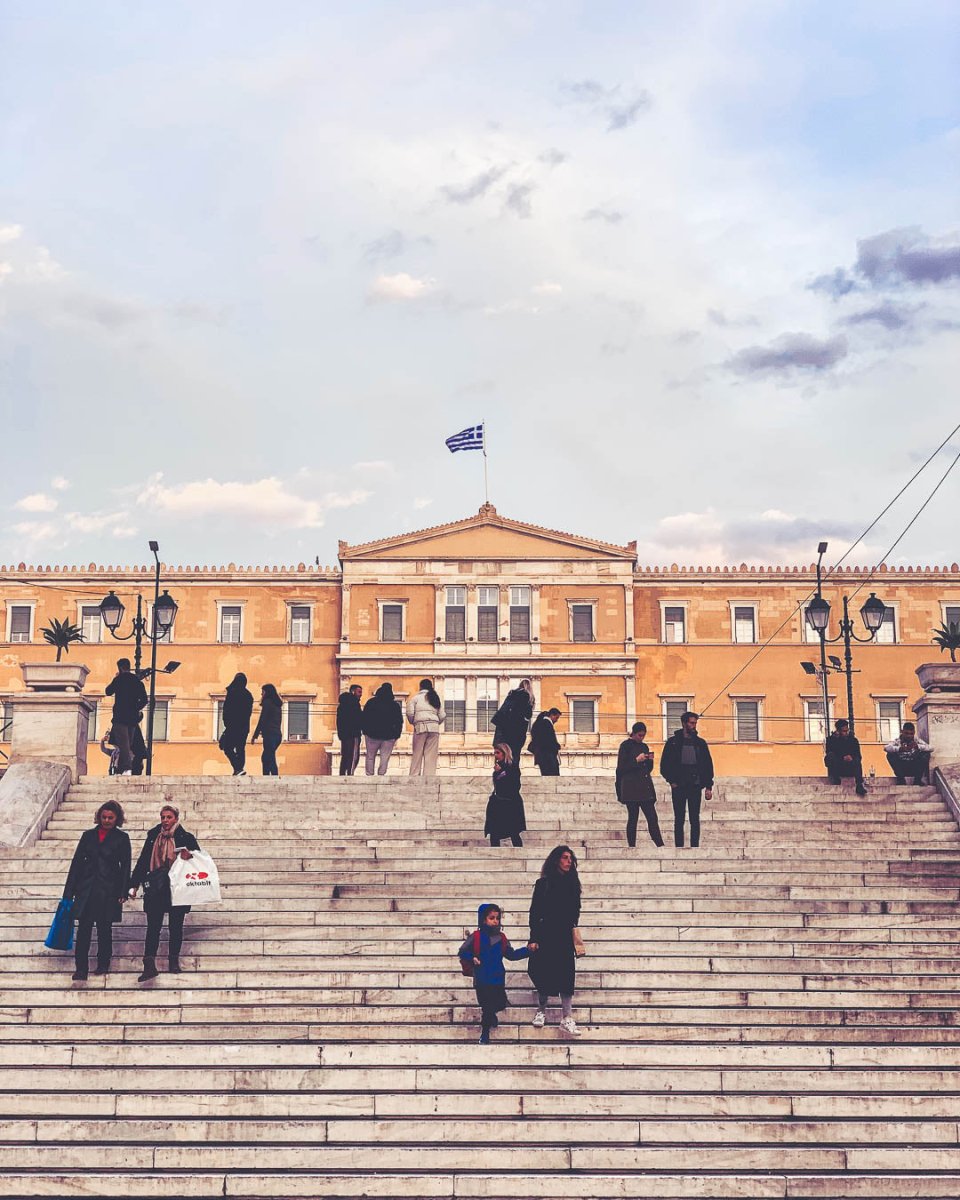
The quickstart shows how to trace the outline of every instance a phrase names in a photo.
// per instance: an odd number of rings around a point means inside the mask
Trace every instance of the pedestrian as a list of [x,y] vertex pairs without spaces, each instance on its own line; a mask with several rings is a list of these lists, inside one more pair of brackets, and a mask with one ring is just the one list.
[[481,1010],[481,1023],[480,1044],[489,1044],[491,1029],[499,1026],[498,1013],[505,1010],[509,1004],[505,989],[505,976],[504,959],[515,961],[527,958],[537,947],[533,942],[515,951],[502,929],[502,911],[499,905],[486,903],[478,907],[478,929],[463,941],[458,953],[465,973],[472,974],[478,1003]]
[[88,978],[90,946],[94,924],[97,931],[97,963],[94,974],[103,975],[109,971],[112,957],[112,924],[122,921],[122,907],[127,897],[130,875],[131,853],[130,839],[122,829],[124,814],[121,805],[113,800],[107,800],[96,810],[93,827],[82,834],[76,847],[63,890],[63,897],[72,901],[71,917],[77,920],[74,981],[82,981]]
[[218,744],[230,763],[234,776],[245,776],[245,748],[249,731],[254,699],[247,687],[247,676],[238,672],[226,689],[222,710],[223,731]]
[[196,837],[181,826],[179,808],[166,802],[159,813],[159,823],[148,831],[130,881],[129,899],[135,899],[138,888],[143,888],[143,905],[147,920],[143,957],[143,970],[137,982],[145,982],[158,976],[156,959],[164,916],[168,917],[168,968],[171,973],[181,973],[179,958],[182,945],[185,917],[191,906],[172,906],[168,871],[178,855],[187,860],[200,848]]
[[392,686],[388,681],[379,686],[374,695],[363,708],[362,726],[365,739],[365,774],[372,777],[378,754],[380,763],[376,773],[381,776],[386,775],[390,757],[403,728],[403,715],[399,702],[395,699]]
[[635,847],[639,814],[643,810],[651,840],[658,848],[664,845],[656,811],[656,792],[652,777],[654,756],[645,742],[647,730],[644,723],[638,721],[632,725],[630,736],[621,743],[618,754],[615,782],[617,800],[626,806],[628,816],[626,830],[628,847]]
[[422,775],[431,776],[436,775],[440,735],[440,726],[444,723],[446,714],[440,698],[430,679],[422,679],[419,684],[419,690],[406,701],[406,718],[413,727],[412,754],[409,775],[414,776]]
[[251,740],[252,745],[262,735],[263,747],[261,755],[262,771],[263,776],[278,776],[279,772],[275,754],[282,741],[282,701],[274,684],[268,683],[261,687],[261,706],[260,715]]
[[336,718],[336,731],[341,747],[339,770],[339,776],[351,776],[355,773],[359,760],[362,731],[362,711],[361,700],[363,692],[362,686],[354,684],[339,696]]
[[560,710],[554,707],[539,714],[531,728],[529,748],[542,776],[560,776],[560,745],[554,728],[562,714]]
[[838,719],[835,724],[835,731],[826,738],[824,762],[827,769],[829,782],[836,785],[840,784],[842,778],[854,777],[857,796],[863,797],[867,794],[863,779],[862,754],[859,741],[850,731],[849,720]]
[[112,730],[108,729],[101,739],[99,744],[101,751],[109,758],[108,769],[108,775],[112,776],[119,773],[119,750],[112,741]]
[[684,847],[684,827],[687,808],[689,812],[691,849],[698,847],[700,840],[700,816],[702,797],[710,801],[713,793],[714,773],[712,758],[708,745],[697,733],[698,714],[689,711],[682,713],[681,726],[666,743],[661,754],[660,775],[670,784],[674,814],[674,837],[676,847]]
[[561,845],[554,848],[547,857],[533,891],[530,910],[530,942],[538,947],[528,963],[528,973],[537,992],[538,1006],[532,1023],[535,1028],[542,1028],[546,1022],[546,1011],[550,995],[560,995],[562,1018],[558,1027],[567,1037],[578,1037],[581,1032],[574,1019],[572,1009],[576,978],[576,956],[583,951],[578,927],[581,907],[581,886],[577,870],[577,858],[569,846]]
[[105,687],[105,695],[114,697],[112,720],[112,741],[119,751],[118,769],[120,775],[131,775],[133,760],[131,745],[133,731],[138,723],[142,709],[147,705],[148,699],[143,683],[132,671],[129,658],[120,658],[117,662],[117,673],[112,681]]
[[491,847],[498,847],[502,838],[509,837],[513,846],[518,847],[523,845],[521,834],[526,830],[524,806],[520,790],[520,771],[513,761],[511,748],[505,744],[494,746],[493,790],[488,800],[485,819],[484,835],[489,836]]
[[142,732],[143,712],[138,715],[137,723],[130,730],[130,743],[132,760],[131,772],[134,777],[143,775],[147,756],[147,748]]
[[532,685],[530,679],[523,679],[518,687],[509,691],[503,702],[491,719],[494,729],[493,744],[504,743],[510,747],[514,764],[520,770],[520,757],[526,740],[527,730],[533,711],[533,702]]
[[898,737],[884,746],[888,762],[894,772],[898,785],[907,784],[907,776],[911,776],[914,785],[922,784],[928,776],[929,766],[932,750],[931,746],[916,737],[914,722],[905,722]]

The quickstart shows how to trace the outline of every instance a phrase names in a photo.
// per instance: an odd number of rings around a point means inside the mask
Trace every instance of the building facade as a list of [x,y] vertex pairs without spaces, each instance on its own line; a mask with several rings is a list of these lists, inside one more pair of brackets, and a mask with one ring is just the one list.
[[[492,737],[490,719],[509,689],[530,676],[540,708],[557,707],[567,770],[609,770],[617,747],[634,719],[646,721],[651,745],[660,746],[686,707],[704,713],[700,729],[714,747],[719,772],[729,774],[816,774],[822,772],[823,702],[820,686],[800,665],[819,658],[818,643],[802,616],[817,583],[813,567],[640,567],[634,543],[620,546],[510,520],[487,504],[472,518],[360,545],[339,544],[339,568],[163,567],[162,582],[179,604],[173,628],[158,648],[158,664],[179,660],[175,673],[158,675],[154,772],[173,775],[229,772],[216,743],[224,690],[237,671],[245,672],[256,698],[262,683],[274,682],[284,699],[284,741],[278,757],[282,774],[320,774],[336,768],[335,710],[339,693],[352,683],[363,686],[365,699],[386,679],[401,699],[414,691],[421,676],[433,678],[447,711],[440,770],[485,771]],[[937,657],[931,634],[943,621],[960,620],[960,568],[951,567],[848,569],[828,573],[823,593],[832,604],[831,635],[845,594],[855,614],[872,590],[889,608],[876,642],[854,648],[856,724],[867,764],[885,770],[881,742],[895,735],[918,693],[915,668]],[[69,655],[91,668],[85,694],[98,702],[92,742],[109,726],[110,702],[102,696],[119,656],[134,654],[101,626],[99,602],[112,588],[128,608],[119,632],[128,632],[139,592],[149,615],[153,570],[91,566],[87,568],[3,568],[0,572],[0,700],[5,723],[23,687],[19,664],[53,658],[40,632],[53,616],[80,624],[86,640]],[[829,686],[829,718],[846,714],[845,680],[834,673]],[[398,747],[395,770],[404,770],[409,730]],[[105,772],[107,759],[91,750],[90,772]]]

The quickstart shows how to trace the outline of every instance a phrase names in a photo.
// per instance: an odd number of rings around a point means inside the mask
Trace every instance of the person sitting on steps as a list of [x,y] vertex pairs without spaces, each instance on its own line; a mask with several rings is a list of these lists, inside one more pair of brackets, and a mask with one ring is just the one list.
[[913,785],[919,785],[929,778],[929,767],[932,750],[931,745],[916,739],[914,722],[904,722],[899,738],[885,744],[886,757],[899,785],[906,785],[908,776],[912,777]]
[[863,797],[867,794],[863,779],[862,756],[859,740],[850,732],[849,720],[837,719],[835,726],[835,731],[826,738],[824,761],[827,768],[829,783],[840,784],[842,778],[854,777],[857,795]]

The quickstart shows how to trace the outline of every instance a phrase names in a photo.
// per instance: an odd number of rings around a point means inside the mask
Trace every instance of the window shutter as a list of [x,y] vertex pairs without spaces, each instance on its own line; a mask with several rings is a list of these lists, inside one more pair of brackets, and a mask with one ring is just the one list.
[[383,630],[381,640],[389,642],[402,642],[403,605],[388,604],[383,606],[382,613]]
[[759,703],[755,701],[738,701],[736,705],[736,740],[743,742],[759,742]]
[[583,700],[573,699],[572,704],[572,716],[573,732],[582,733],[596,733],[595,722],[595,704],[593,700]]
[[478,640],[482,642],[496,642],[498,638],[498,611],[496,607],[479,607],[478,612]]
[[31,618],[31,611],[30,606],[12,606],[10,626],[11,642],[29,642]]
[[448,606],[446,610],[445,631],[445,639],[449,642],[462,642],[466,641],[465,624],[465,608],[458,606]]
[[594,641],[593,624],[593,609],[591,605],[572,605],[572,630],[574,642],[590,642]]
[[287,737],[289,741],[307,741],[309,734],[309,700],[289,700],[287,704]]

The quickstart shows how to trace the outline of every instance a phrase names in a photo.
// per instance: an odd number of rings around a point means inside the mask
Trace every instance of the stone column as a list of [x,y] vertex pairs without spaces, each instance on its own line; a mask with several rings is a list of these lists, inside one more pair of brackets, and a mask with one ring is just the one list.
[[37,760],[62,764],[68,768],[74,781],[87,772],[88,723],[96,705],[77,692],[51,692],[18,693],[14,704],[10,764]]
[[917,718],[917,735],[921,739],[932,746],[932,762],[935,767],[960,763],[960,664],[935,663],[921,665],[916,672],[925,691],[912,708]]

